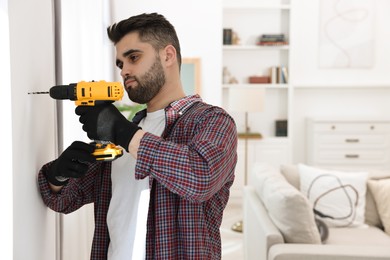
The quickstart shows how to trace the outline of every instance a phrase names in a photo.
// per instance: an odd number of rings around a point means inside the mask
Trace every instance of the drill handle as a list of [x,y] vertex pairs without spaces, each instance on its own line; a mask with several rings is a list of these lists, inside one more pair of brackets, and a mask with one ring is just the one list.
[[101,105],[114,103],[116,101],[110,100],[96,100],[95,103],[95,105]]

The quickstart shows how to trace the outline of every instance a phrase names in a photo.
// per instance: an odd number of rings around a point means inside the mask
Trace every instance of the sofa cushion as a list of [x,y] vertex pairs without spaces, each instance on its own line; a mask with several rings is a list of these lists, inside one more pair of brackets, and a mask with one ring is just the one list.
[[340,245],[346,245],[367,246],[384,246],[390,249],[390,236],[386,235],[382,230],[376,227],[370,226],[365,228],[329,228],[329,237],[325,244]]
[[293,185],[298,191],[300,188],[300,179],[298,167],[297,165],[290,164],[292,165],[281,165],[280,168],[282,174],[291,185]]
[[389,201],[390,195],[390,178],[386,179],[376,180],[369,180],[368,183],[369,190],[370,190],[374,198],[382,224],[386,233],[390,235],[390,205]]
[[364,225],[365,203],[368,176],[368,172],[344,172],[327,170],[309,166],[303,164],[299,164],[300,184],[300,191],[308,198],[317,214],[328,226],[335,227],[356,227]]
[[315,223],[314,215],[310,204],[307,198],[285,180],[285,179],[277,169],[267,164],[261,163],[256,163],[252,169],[251,173],[253,182],[256,192],[263,202],[271,219],[283,235],[285,242],[290,243],[296,243],[319,244],[321,243],[320,235]]
[[[372,192],[368,187],[366,197],[366,209],[365,220],[367,224],[379,227],[379,228],[383,229],[383,226],[379,216],[378,210],[375,202],[373,196]],[[386,178],[390,178],[390,171],[376,170],[373,170],[369,171],[369,180],[377,180]]]
[[366,194],[366,200],[365,223],[369,225],[374,226],[381,228],[383,228],[382,222],[381,222],[377,207],[374,200],[372,193],[368,187]]

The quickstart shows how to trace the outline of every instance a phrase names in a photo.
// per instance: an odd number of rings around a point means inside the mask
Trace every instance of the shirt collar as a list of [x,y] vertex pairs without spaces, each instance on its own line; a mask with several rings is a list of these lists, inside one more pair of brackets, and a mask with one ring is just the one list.
[[197,94],[193,95],[190,95],[178,100],[174,101],[168,105],[169,106],[165,109],[171,109],[180,115],[184,114],[188,108],[192,106],[194,103],[203,101],[202,100],[201,97]]
[[[169,104],[165,109],[166,112],[172,111],[174,115],[180,116],[185,113],[187,109],[191,107],[194,103],[202,101],[201,97],[197,94],[193,95],[190,95],[178,100],[176,100]],[[132,121],[138,124],[147,114],[147,109],[145,109],[138,112],[137,112]]]

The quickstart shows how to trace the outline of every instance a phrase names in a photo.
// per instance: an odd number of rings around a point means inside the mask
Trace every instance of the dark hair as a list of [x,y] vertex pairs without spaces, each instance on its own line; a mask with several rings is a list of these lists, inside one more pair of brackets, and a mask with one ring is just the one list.
[[159,50],[171,44],[176,50],[178,63],[180,69],[181,63],[181,58],[180,45],[175,29],[171,23],[162,15],[155,13],[142,13],[144,14],[137,15],[113,24],[107,28],[107,33],[110,40],[115,44],[119,42],[125,35],[131,32],[138,32],[141,41],[150,43],[155,49],[155,50]]

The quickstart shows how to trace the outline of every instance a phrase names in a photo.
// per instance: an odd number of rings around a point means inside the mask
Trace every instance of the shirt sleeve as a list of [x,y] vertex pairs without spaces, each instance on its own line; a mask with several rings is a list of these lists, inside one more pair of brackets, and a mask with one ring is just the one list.
[[163,185],[172,192],[189,200],[196,202],[202,202],[208,200],[224,186],[228,182],[234,180],[234,171],[237,160],[237,135],[235,123],[231,117],[221,109],[213,108],[208,110],[194,122],[188,122],[188,128],[193,129],[188,140],[184,141],[180,139],[186,136],[179,137],[188,131],[179,130],[170,138],[164,139],[148,133],[142,138],[137,156],[136,171],[136,178],[141,179],[147,176],[151,176],[157,181]]
[[78,209],[84,205],[93,202],[94,198],[94,186],[95,178],[99,170],[98,163],[91,164],[87,173],[83,178],[75,179],[71,178],[67,184],[57,193],[52,191],[46,178],[46,175],[50,166],[54,162],[50,162],[44,165],[43,165],[38,174],[38,184],[39,188],[44,204],[53,210],[57,212],[68,214]]

